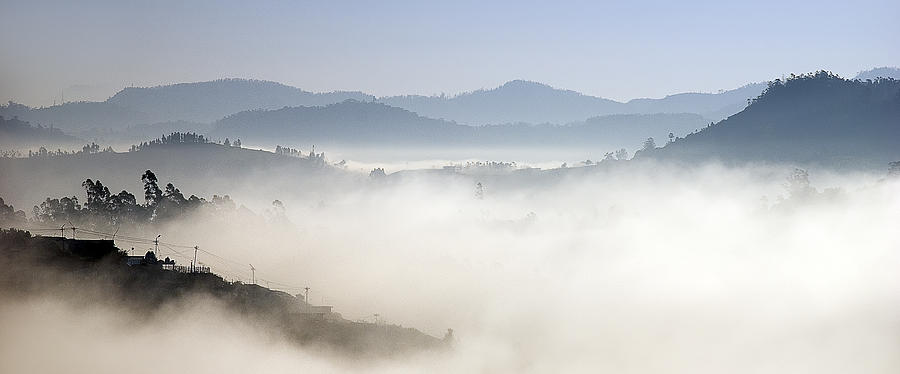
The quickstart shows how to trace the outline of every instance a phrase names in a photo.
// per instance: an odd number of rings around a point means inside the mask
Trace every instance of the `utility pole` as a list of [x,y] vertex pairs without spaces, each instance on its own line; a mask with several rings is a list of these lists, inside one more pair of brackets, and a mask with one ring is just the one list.
[[251,282],[254,284],[256,284],[255,273],[255,269],[252,264],[250,264],[251,276]]
[[309,293],[310,287],[306,287],[304,288],[305,292],[305,300],[304,300],[308,305],[309,303]]
[[197,253],[199,249],[198,245],[194,247],[195,250],[194,255],[194,259],[192,263],[192,264],[191,272],[193,273],[194,272],[196,268],[197,258]]
[[72,236],[73,234],[73,240],[76,239],[76,229],[77,229],[74,225],[71,229],[73,233]]
[[158,252],[159,238],[161,237],[161,233],[160,235],[158,235],[154,241],[155,246],[154,249],[154,253],[157,257],[158,260],[161,257],[159,251]]
[[65,224],[63,224],[60,228],[61,233],[61,237],[65,238],[64,230],[65,228]]

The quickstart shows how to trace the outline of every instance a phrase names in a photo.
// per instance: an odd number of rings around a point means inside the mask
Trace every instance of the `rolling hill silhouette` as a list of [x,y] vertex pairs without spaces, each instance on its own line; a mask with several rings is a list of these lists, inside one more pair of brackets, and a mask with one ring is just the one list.
[[313,93],[278,83],[268,81],[237,79],[224,79],[208,82],[186,83],[146,88],[127,88],[120,91],[105,102],[140,112],[149,113],[167,120],[178,120],[207,123],[217,120],[231,114],[247,110],[260,109],[275,109],[287,106],[320,106],[343,101],[348,99],[367,100],[371,97],[360,92],[341,92]]
[[449,147],[466,146],[543,146],[554,147],[577,146],[597,147],[606,146],[628,147],[637,145],[649,136],[665,137],[670,131],[682,135],[702,127],[709,121],[695,114],[615,115],[596,117],[566,125],[551,125],[511,124],[474,127],[421,116],[413,112],[379,103],[347,101],[322,107],[302,107],[249,111],[235,114],[215,123],[211,135],[216,138],[238,138],[255,143],[272,143],[285,140],[307,144],[380,146],[385,147],[410,146]]
[[370,96],[357,92],[312,93],[278,83],[266,81],[239,79],[224,79],[208,82],[185,83],[145,88],[128,87],[103,102],[73,102],[42,108],[31,108],[13,103],[0,107],[0,114],[10,118],[14,115],[37,124],[52,125],[68,130],[83,130],[95,128],[112,129],[124,129],[130,126],[179,121],[208,123],[241,111],[257,109],[273,109],[288,106],[304,106],[325,105],[350,99],[367,100]]
[[694,160],[718,159],[727,162],[742,162],[755,161],[829,165],[837,167],[859,166],[881,168],[889,162],[900,159],[900,80],[882,79],[868,82],[843,79],[828,72],[818,72],[771,83],[765,92],[755,99],[752,104],[740,113],[667,146],[647,153],[648,156],[671,159]]

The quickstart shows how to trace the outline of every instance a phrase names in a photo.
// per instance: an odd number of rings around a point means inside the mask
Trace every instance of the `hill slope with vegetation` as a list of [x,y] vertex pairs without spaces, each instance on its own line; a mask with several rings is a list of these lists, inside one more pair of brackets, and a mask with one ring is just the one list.
[[127,265],[127,253],[113,247],[111,241],[79,240],[34,236],[26,231],[0,229],[0,266],[7,270],[0,272],[0,301],[11,302],[46,296],[75,306],[89,301],[93,307],[113,308],[137,325],[145,323],[149,317],[168,308],[178,309],[199,303],[221,307],[229,317],[262,328],[270,335],[282,338],[299,346],[312,346],[350,355],[355,358],[400,355],[419,351],[447,348],[445,342],[411,328],[389,325],[353,322],[341,319],[324,319],[300,312],[306,304],[301,298],[253,284],[226,281],[219,276],[208,272],[183,272],[163,269],[149,252],[141,264]]
[[664,147],[642,154],[666,159],[697,160],[717,159],[728,162],[785,162],[828,165],[838,167],[862,167],[883,168],[888,162],[900,159],[900,81],[885,79],[870,81],[847,80],[827,72],[816,73],[792,77],[784,81],[776,80],[742,112]]

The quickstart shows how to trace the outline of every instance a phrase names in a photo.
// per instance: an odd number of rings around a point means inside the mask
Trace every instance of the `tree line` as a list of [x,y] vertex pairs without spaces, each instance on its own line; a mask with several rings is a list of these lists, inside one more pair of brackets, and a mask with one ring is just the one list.
[[87,196],[82,204],[76,196],[56,198],[47,198],[40,204],[33,207],[33,219],[38,222],[53,224],[77,222],[81,225],[88,224],[95,227],[115,227],[125,224],[136,224],[162,222],[202,208],[210,208],[216,211],[232,211],[236,209],[235,204],[228,195],[221,196],[215,195],[209,200],[192,195],[186,197],[172,182],[160,187],[158,177],[150,170],[146,170],[141,176],[143,187],[143,202],[139,202],[135,195],[125,190],[114,194],[99,180],[86,179],[82,184]]

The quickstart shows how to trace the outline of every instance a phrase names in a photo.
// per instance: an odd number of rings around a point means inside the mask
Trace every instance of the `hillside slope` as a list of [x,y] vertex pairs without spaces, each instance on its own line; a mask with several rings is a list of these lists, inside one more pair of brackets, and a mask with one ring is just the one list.
[[396,326],[353,322],[341,319],[323,319],[300,312],[307,304],[300,298],[253,284],[226,281],[213,273],[196,273],[165,270],[158,264],[126,265],[126,253],[114,247],[111,240],[76,240],[53,237],[34,237],[24,231],[0,229],[0,266],[8,269],[0,274],[0,300],[6,303],[20,302],[29,298],[47,297],[75,305],[90,300],[92,304],[115,309],[135,323],[148,323],[145,317],[164,310],[203,303],[211,307],[219,304],[232,318],[264,329],[273,336],[282,336],[292,343],[302,346],[313,345],[355,357],[396,355],[446,347],[442,341],[413,329]]
[[841,167],[868,167],[883,168],[887,162],[900,159],[900,81],[887,79],[870,82],[846,80],[825,71],[793,78],[784,82],[776,81],[745,110],[708,128],[648,154],[654,157],[689,160],[719,159],[728,162],[747,162],[758,161],[820,164]]

